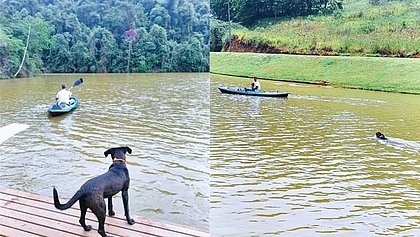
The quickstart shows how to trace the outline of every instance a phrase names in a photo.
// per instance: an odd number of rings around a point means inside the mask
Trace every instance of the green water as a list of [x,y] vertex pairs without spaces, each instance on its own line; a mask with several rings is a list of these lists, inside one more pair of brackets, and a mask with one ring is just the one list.
[[[353,90],[339,89],[265,81],[260,81],[264,90],[285,90],[291,93],[288,99],[250,97],[238,95],[221,94],[217,89],[217,85],[246,87],[252,82],[248,79],[211,75],[211,124],[210,167],[211,173],[210,228],[212,236],[401,236],[420,236],[420,96]],[[391,139],[388,143],[378,141],[373,137],[379,130]]]
[[[105,158],[103,154],[107,148],[121,146],[130,146],[134,152],[127,157],[131,181],[129,191],[131,214],[172,222],[204,229],[208,229],[209,193],[208,185],[209,127],[209,85],[208,74],[179,74],[129,74],[46,75],[31,79],[6,80],[0,81],[0,127],[16,122],[30,125],[30,128],[12,137],[0,145],[1,178],[0,185],[48,196],[52,196],[52,188],[56,187],[62,199],[70,198],[84,182],[91,178],[106,172],[111,162],[111,158]],[[72,85],[80,76],[84,78],[84,83],[72,89],[73,93],[80,99],[80,106],[70,114],[54,118],[47,116],[47,110],[62,82]],[[116,211],[123,215],[122,201],[119,194],[115,199]]]
[[[210,84],[207,74],[180,74],[142,74],[46,75],[38,78],[0,81],[0,127],[14,122],[29,124],[30,128],[14,136],[0,145],[1,178],[0,185],[50,196],[52,187],[56,187],[63,199],[71,197],[81,184],[90,178],[106,172],[111,161],[102,154],[109,147],[130,146],[134,153],[128,156],[128,167],[131,175],[130,204],[132,214],[207,229],[210,224],[211,236],[417,236],[420,232],[420,126],[420,96],[333,88],[265,81],[260,82],[264,90],[284,90],[291,93],[289,98],[263,98],[221,94],[217,89],[217,85],[246,87],[252,80],[211,75]],[[46,111],[61,83],[72,84],[81,75],[86,82],[72,91],[80,98],[80,105],[73,113],[51,119]],[[389,142],[378,142],[373,136],[379,130],[389,137]],[[116,211],[122,213],[121,199],[118,195],[115,199]]]

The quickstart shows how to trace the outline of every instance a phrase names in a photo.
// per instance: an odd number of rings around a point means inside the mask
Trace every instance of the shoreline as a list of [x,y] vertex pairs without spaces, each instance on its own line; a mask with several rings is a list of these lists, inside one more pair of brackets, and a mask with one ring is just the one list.
[[[346,89],[359,90],[372,91],[388,93],[393,93],[411,95],[420,95],[420,93],[400,92],[395,92],[376,90],[347,87],[343,87],[337,86],[331,84],[327,84],[320,82],[305,82],[290,80],[279,79],[263,78],[257,77],[259,81],[260,80],[271,81],[280,82],[295,83],[307,85],[322,87],[326,87],[339,88]],[[220,73],[209,72],[211,74],[225,76],[241,78],[251,79],[254,77],[250,76],[243,76]]]
[[246,78],[251,78],[255,76],[263,80],[267,80],[299,83],[323,86],[331,86],[339,88],[356,89],[407,94],[420,95],[420,63],[419,59],[370,57],[326,56],[304,55],[273,54],[232,52],[210,52],[211,61],[210,73],[213,74]]

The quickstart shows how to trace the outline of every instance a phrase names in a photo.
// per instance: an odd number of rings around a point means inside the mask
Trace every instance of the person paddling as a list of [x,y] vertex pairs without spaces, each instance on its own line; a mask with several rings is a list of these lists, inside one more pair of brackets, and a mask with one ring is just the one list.
[[253,81],[254,80],[251,85],[251,90],[255,91],[256,90],[261,90],[260,82],[258,81],[257,77],[253,77]]
[[58,105],[63,105],[61,104],[70,105],[70,98],[72,94],[72,92],[68,89],[66,84],[64,83],[61,84],[61,89],[57,94],[55,98],[56,100]]

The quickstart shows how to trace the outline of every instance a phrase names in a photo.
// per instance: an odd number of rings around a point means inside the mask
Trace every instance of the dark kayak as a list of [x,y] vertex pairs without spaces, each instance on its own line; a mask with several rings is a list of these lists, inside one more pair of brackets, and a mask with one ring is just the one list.
[[274,97],[287,97],[289,93],[285,92],[268,91],[258,90],[252,90],[241,88],[234,88],[220,87],[219,85],[218,89],[223,93],[233,94],[248,95],[255,96]]
[[49,107],[48,112],[52,117],[62,115],[68,113],[77,108],[79,104],[79,100],[75,96],[71,96],[70,99],[70,105],[67,105],[63,103],[60,105],[56,103],[53,104]]

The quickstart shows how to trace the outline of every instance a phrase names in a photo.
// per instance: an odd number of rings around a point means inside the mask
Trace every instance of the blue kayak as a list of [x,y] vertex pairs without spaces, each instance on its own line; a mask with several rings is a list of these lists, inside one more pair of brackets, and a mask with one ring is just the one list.
[[49,107],[48,112],[52,117],[62,115],[68,113],[77,108],[79,104],[79,100],[75,96],[71,96],[70,99],[70,104],[68,105],[64,103],[61,103],[60,105],[56,103],[53,104]]
[[288,94],[290,93],[284,92],[269,91],[257,90],[253,90],[241,88],[232,88],[222,87],[218,86],[218,89],[223,93],[234,94],[247,95],[254,96],[273,97],[288,97]]

